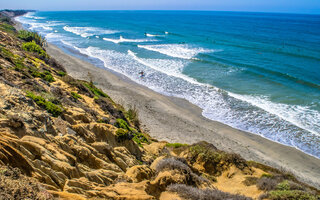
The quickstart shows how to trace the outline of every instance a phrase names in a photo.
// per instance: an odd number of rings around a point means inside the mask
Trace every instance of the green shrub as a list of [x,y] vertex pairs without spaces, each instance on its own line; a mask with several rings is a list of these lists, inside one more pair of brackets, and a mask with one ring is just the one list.
[[6,59],[9,60],[9,59],[13,59],[14,58],[14,54],[9,50],[5,48],[0,48],[1,52],[0,50],[2,56]]
[[35,43],[41,46],[42,47],[43,47],[46,41],[42,36],[35,32],[25,31],[27,30],[22,30],[18,32],[18,38],[19,38],[27,42],[30,42],[35,41]]
[[39,77],[40,79],[42,74],[40,72],[36,71],[32,71],[32,74],[30,74],[34,77]]
[[200,157],[203,161],[208,162],[212,162],[219,163],[221,160],[223,156],[223,154],[219,152],[209,149],[204,146],[200,145],[195,145],[190,147],[190,152],[193,157]]
[[46,103],[45,101],[45,106],[47,111],[53,115],[54,117],[58,117],[62,112],[62,109],[60,107],[49,101],[47,101]]
[[19,62],[16,62],[15,65],[14,70],[22,72],[20,71],[24,71],[22,70],[26,68],[23,63]]
[[144,134],[138,132],[134,132],[136,133],[133,133],[133,139],[132,137],[133,141],[135,141],[141,148],[142,144],[143,143],[149,144],[150,143],[148,139],[146,138]]
[[12,24],[11,20],[9,20],[11,19],[7,17],[0,14],[0,22],[7,24]]
[[125,121],[122,119],[118,118],[119,119],[116,119],[115,127],[116,125],[116,127],[121,128],[126,130],[131,131],[130,127],[129,126],[126,121]]
[[319,199],[319,195],[318,197],[312,194],[308,193],[304,191],[298,190],[276,190],[268,193],[267,198],[267,199],[274,200],[317,200]]
[[261,176],[261,178],[264,177],[268,178],[272,178],[274,176],[271,174],[263,173]]
[[290,185],[288,181],[286,180],[282,182],[277,185],[276,188],[278,190],[290,190]]
[[35,95],[35,94],[31,92],[27,92],[27,95],[26,96],[34,100],[36,104],[41,105],[45,105],[45,101],[46,101],[43,97]]
[[2,47],[0,47],[0,56],[1,56],[8,61],[14,64],[16,69],[16,66],[18,70],[18,68],[20,69],[24,68],[24,67],[23,63],[24,59],[17,55],[14,55],[11,51],[6,48]]
[[43,78],[43,80],[47,81],[48,82],[54,82],[55,81],[54,77],[50,74],[49,75],[45,75]]
[[79,94],[75,92],[71,92],[72,97],[75,99],[82,99],[82,98]]
[[184,146],[188,146],[188,144],[174,143],[168,143],[167,142],[166,147],[179,148]]
[[55,81],[54,77],[52,75],[49,71],[39,72],[38,70],[34,68],[30,68],[29,71],[33,77],[36,77],[41,78],[46,81],[50,83]]
[[131,139],[136,142],[139,146],[142,146],[142,143],[146,143],[148,144],[150,143],[148,139],[146,138],[144,134],[140,133],[135,129],[130,127],[127,123],[127,122],[122,119],[118,118],[116,121],[115,126],[119,128],[118,131],[120,130],[120,133],[124,132],[121,130],[125,130],[128,135],[130,135],[130,139]]
[[59,116],[62,112],[63,111],[61,107],[55,104],[50,101],[46,101],[42,96],[38,96],[31,92],[27,92],[27,94],[26,96],[32,99],[36,104],[45,109],[55,117]]
[[211,175],[218,176],[222,174],[222,172],[229,168],[231,165],[235,165],[237,168],[242,170],[248,167],[245,160],[240,156],[238,154],[228,153],[221,151],[220,151],[213,145],[209,143],[205,142],[200,142],[198,143],[190,146],[188,149],[187,159],[192,163],[199,161],[204,163],[205,167],[206,165],[209,170],[205,172]]
[[98,96],[104,97],[111,98],[101,90],[97,88],[92,84],[90,84],[84,83],[83,85],[89,89],[92,93],[94,93],[95,96],[100,97]]
[[118,142],[121,142],[126,140],[130,140],[132,139],[132,135],[128,132],[130,131],[120,128],[116,131],[116,137]]
[[13,26],[5,23],[1,23],[0,25],[0,29],[2,29],[2,30],[10,33],[14,33],[16,30]]
[[26,51],[37,53],[41,58],[47,58],[48,56],[46,52],[37,44],[35,43],[37,42],[33,41],[31,42],[27,42],[22,45],[22,48]]
[[58,74],[59,76],[63,77],[67,75],[67,73],[62,71],[59,71]]

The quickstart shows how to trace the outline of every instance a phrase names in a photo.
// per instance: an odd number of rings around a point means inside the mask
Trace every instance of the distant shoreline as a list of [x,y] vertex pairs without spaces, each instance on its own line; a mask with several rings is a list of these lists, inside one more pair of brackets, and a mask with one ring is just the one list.
[[[165,140],[170,142],[189,143],[193,143],[204,140],[213,144],[218,148],[225,151],[238,153],[246,159],[260,162],[278,168],[282,168],[295,174],[299,179],[320,189],[320,181],[317,177],[320,173],[320,160],[292,147],[286,146],[272,141],[255,134],[249,133],[235,129],[221,123],[204,118],[201,114],[201,109],[185,100],[177,98],[164,96],[149,89],[127,80],[125,76],[118,76],[106,70],[96,67],[91,64],[69,55],[65,53],[60,49],[52,44],[48,44],[47,50],[50,55],[64,65],[69,74],[75,78],[80,79],[88,79],[88,71],[92,74],[93,80],[98,86],[102,88],[116,101],[125,105],[135,105],[139,111],[139,115],[145,130],[149,130],[149,134],[153,137],[159,140]],[[22,25],[18,23],[17,28],[22,29]]]

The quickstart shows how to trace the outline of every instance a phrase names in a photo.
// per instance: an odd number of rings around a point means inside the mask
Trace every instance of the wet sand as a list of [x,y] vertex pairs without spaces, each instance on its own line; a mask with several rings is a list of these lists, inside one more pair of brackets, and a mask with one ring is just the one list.
[[269,140],[257,135],[235,129],[227,125],[204,118],[201,114],[202,110],[198,107],[185,100],[177,98],[165,96],[155,92],[143,86],[137,84],[122,75],[99,68],[89,63],[67,54],[57,47],[48,43],[47,51],[50,55],[64,65],[68,73],[73,77],[78,79],[89,80],[88,71],[92,75],[94,83],[101,88],[115,101],[125,106],[131,105],[136,107],[139,111],[139,117],[144,130],[157,140],[164,140],[170,142],[186,143],[191,144],[200,141],[206,141],[212,143],[218,148],[225,151],[237,153],[248,160],[252,160],[291,172],[300,180],[304,182],[312,185],[320,189],[320,160],[314,157],[308,155],[294,148],[283,145]]

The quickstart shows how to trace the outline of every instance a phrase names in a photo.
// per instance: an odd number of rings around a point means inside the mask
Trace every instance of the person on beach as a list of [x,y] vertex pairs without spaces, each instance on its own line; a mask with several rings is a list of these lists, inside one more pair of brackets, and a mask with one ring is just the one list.
[[142,79],[145,75],[146,74],[142,71],[140,72],[139,73],[139,74]]

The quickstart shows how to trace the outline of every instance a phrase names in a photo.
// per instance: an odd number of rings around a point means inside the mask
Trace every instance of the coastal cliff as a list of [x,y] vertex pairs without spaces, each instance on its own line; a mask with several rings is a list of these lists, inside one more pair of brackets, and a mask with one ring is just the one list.
[[157,141],[145,133],[139,122],[138,115],[139,111],[133,106],[127,109],[112,100],[108,95],[108,91],[103,91],[95,86],[94,82],[74,79],[66,73],[65,67],[49,56],[44,48],[46,41],[34,32],[18,31],[12,26],[11,18],[16,15],[6,13],[1,15],[0,30],[0,162],[0,195],[7,199],[164,199],[320,199],[318,190],[300,182],[291,174],[254,162],[246,161],[239,155],[218,150],[214,145],[204,142],[190,145]]

